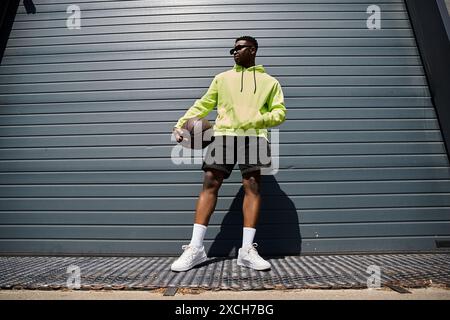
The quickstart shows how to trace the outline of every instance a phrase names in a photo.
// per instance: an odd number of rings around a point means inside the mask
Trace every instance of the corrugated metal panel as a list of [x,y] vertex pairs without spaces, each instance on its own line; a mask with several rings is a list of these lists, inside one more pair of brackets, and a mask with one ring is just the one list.
[[[450,168],[419,55],[404,3],[400,0],[286,1],[280,4],[265,0],[123,1],[76,1],[81,8],[82,24],[81,30],[68,30],[65,26],[70,0],[34,0],[38,13],[28,16],[22,7],[17,15],[0,71],[0,252],[104,254],[148,254],[175,255],[190,237],[197,195],[201,187],[202,175],[199,164],[177,166],[170,161],[172,145],[169,134],[174,123],[195,100],[204,93],[214,75],[231,67],[233,62],[226,52],[236,37],[245,34],[255,35],[260,43],[257,62],[265,65],[269,73],[278,78],[284,89],[289,118],[280,128],[280,171],[274,176],[264,176],[262,215],[256,236],[263,254],[285,254],[326,252],[435,250],[435,241],[450,237]],[[240,243],[242,225],[240,175],[237,169],[224,184],[206,236],[206,243],[212,255],[231,254]],[[376,3],[382,10],[382,30],[366,29],[367,7]]]

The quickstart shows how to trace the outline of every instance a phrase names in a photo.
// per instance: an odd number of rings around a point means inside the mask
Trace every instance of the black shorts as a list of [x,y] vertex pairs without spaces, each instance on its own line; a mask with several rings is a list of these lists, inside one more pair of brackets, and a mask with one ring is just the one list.
[[225,173],[224,179],[227,179],[231,174],[236,163],[238,163],[242,175],[271,166],[271,162],[270,143],[264,137],[250,136],[215,136],[213,141],[208,147],[202,167],[202,170],[214,169],[219,170]]

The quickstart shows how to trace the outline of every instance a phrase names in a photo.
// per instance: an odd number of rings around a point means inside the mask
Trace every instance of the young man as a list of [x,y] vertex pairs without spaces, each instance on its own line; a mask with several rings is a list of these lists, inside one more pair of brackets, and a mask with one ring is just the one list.
[[[183,246],[184,252],[171,266],[172,271],[186,271],[207,259],[203,244],[203,240],[210,217],[215,208],[218,192],[223,180],[228,178],[237,161],[237,155],[241,158],[239,165],[243,178],[242,182],[245,193],[243,204],[243,241],[238,253],[237,264],[259,270],[271,269],[270,263],[259,256],[253,241],[259,216],[261,200],[260,192],[261,168],[270,166],[270,148],[267,137],[267,128],[277,126],[285,120],[286,111],[282,89],[278,81],[266,73],[262,65],[255,65],[255,59],[258,46],[257,40],[249,36],[237,38],[230,52],[234,57],[235,65],[231,70],[216,75],[205,95],[195,103],[175,125],[173,133],[178,143],[183,140],[182,126],[189,118],[204,117],[216,106],[218,115],[214,127],[214,142],[209,145],[207,155],[201,168],[205,171],[203,187],[198,199],[192,237],[190,244]],[[264,156],[269,157],[269,161],[263,161]],[[255,145],[258,151],[255,154]]]

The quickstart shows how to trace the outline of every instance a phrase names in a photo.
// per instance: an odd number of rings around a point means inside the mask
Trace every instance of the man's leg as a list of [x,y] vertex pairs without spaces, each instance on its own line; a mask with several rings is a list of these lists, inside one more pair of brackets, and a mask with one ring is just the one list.
[[217,198],[218,192],[221,186],[224,179],[224,172],[219,170],[209,169],[205,172],[203,186],[198,199],[196,207],[195,222],[196,224],[200,224],[206,226],[208,225],[210,217],[214,210],[217,202]]
[[243,175],[243,184],[245,195],[244,194],[243,208],[244,222],[242,248],[239,249],[238,262],[237,260],[238,265],[252,268],[258,270],[266,270],[271,268],[270,263],[261,258],[258,253],[253,244],[253,240],[256,232],[256,226],[259,219],[261,200],[260,190],[261,180],[261,175],[260,170],[256,171],[252,171]]
[[205,171],[202,191],[200,193],[197,203],[196,212],[191,241],[189,245],[183,246],[184,252],[171,266],[171,270],[176,271],[186,271],[198,264],[204,262],[207,258],[203,244],[203,240],[210,217],[214,210],[216,205],[218,192],[223,181],[225,173],[223,173],[219,170],[209,169]]
[[256,171],[253,171],[243,175],[243,179],[242,182],[245,193],[243,203],[244,227],[255,228],[258,222],[261,202],[260,189],[261,178],[261,174],[260,170]]

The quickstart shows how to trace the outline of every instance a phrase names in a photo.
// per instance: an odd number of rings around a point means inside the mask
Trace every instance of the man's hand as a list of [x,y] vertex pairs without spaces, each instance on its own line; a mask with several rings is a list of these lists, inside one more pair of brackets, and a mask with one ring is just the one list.
[[174,128],[173,130],[173,134],[177,142],[179,143],[184,140],[183,135],[183,130],[178,128]]
[[257,129],[261,129],[266,128],[264,124],[264,120],[262,115],[260,113],[253,118],[252,119],[241,124],[240,127],[241,129],[246,130],[253,129],[253,130]]

